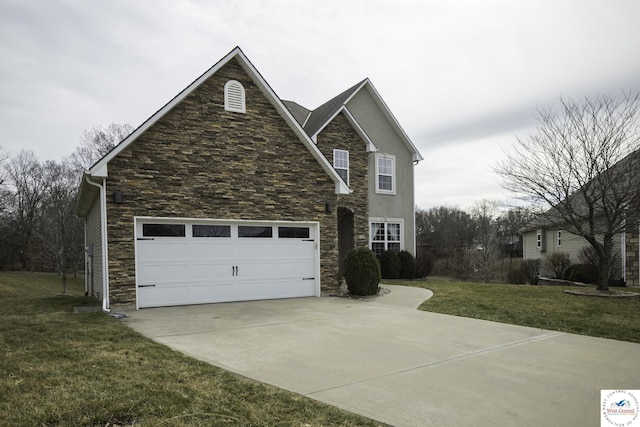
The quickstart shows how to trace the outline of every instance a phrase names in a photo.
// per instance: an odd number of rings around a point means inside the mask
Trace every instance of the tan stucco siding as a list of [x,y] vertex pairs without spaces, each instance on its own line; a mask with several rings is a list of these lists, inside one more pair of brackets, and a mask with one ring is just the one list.
[[414,168],[412,154],[368,91],[362,89],[347,103],[347,108],[361,126],[378,149],[378,153],[392,155],[395,159],[395,195],[376,193],[376,153],[369,153],[368,165],[369,173],[369,216],[373,218],[384,218],[403,219],[404,226],[403,237],[403,248],[415,253],[414,204]]

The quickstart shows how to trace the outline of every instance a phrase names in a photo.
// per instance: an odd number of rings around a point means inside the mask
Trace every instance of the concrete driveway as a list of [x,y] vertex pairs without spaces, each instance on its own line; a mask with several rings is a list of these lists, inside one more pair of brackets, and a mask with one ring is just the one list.
[[148,309],[126,312],[130,317],[123,320],[132,328],[156,341],[186,354],[233,372],[313,398],[394,426],[600,426],[600,389],[640,389],[640,345],[636,344],[424,312],[414,309],[431,294],[423,289],[384,285],[391,291],[388,295],[360,301],[334,297],[262,301]]

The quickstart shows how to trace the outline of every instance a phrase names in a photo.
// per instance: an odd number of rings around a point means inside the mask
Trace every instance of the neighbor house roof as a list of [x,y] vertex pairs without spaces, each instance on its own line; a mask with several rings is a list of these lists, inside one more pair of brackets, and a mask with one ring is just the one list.
[[577,218],[582,217],[586,222],[589,218],[589,208],[584,197],[584,191],[588,194],[587,199],[594,204],[591,208],[595,210],[596,215],[603,214],[604,210],[626,209],[632,201],[630,198],[634,198],[638,196],[629,189],[638,189],[638,184],[640,165],[640,149],[632,152],[607,169],[598,174],[579,189],[554,206],[537,216],[521,229],[521,233],[527,232],[543,228],[562,228],[566,226],[566,221],[559,211],[561,209],[570,209]]

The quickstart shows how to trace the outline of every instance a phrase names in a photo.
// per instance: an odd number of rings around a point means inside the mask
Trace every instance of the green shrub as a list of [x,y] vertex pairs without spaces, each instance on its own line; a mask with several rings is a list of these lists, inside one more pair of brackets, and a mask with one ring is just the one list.
[[537,285],[541,262],[539,259],[529,259],[527,260],[523,260],[521,268],[522,268],[522,274],[524,275],[526,282],[532,285]]
[[400,261],[401,266],[400,271],[400,279],[414,279],[416,276],[416,262],[414,257],[409,251],[403,250],[398,253]]
[[547,256],[545,261],[550,269],[553,273],[554,277],[552,278],[560,279],[564,277],[564,272],[569,268],[570,264],[569,254],[561,252],[555,252]]
[[507,282],[510,284],[524,284],[528,281],[524,273],[523,268],[515,268],[510,270],[509,270],[507,274]]
[[591,265],[587,264],[574,264],[566,270],[564,278],[571,281],[586,283],[597,283],[598,276],[598,272],[597,268]]
[[400,277],[401,261],[397,251],[385,251],[380,255],[379,259],[381,267],[381,273],[383,279],[397,279]]
[[428,276],[433,271],[434,265],[434,261],[432,256],[428,251],[423,251],[419,253],[416,259],[416,277],[423,278]]
[[364,246],[353,250],[348,253],[344,261],[344,276],[349,292],[355,295],[374,295],[378,293],[379,288],[378,286],[381,279],[381,271],[380,264],[374,252]]

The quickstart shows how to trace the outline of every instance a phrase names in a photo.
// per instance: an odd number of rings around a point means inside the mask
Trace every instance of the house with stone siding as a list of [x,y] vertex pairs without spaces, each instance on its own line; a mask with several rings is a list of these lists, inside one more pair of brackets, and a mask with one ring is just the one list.
[[354,247],[367,246],[376,251],[405,249],[415,254],[414,201],[414,165],[423,159],[369,80],[365,79],[314,110],[280,99],[239,47],[234,49],[156,112],[110,152],[85,172],[81,183],[77,214],[85,220],[86,291],[101,298],[105,311],[112,305],[129,304],[138,308],[250,300],[319,296],[338,291],[342,258]]

